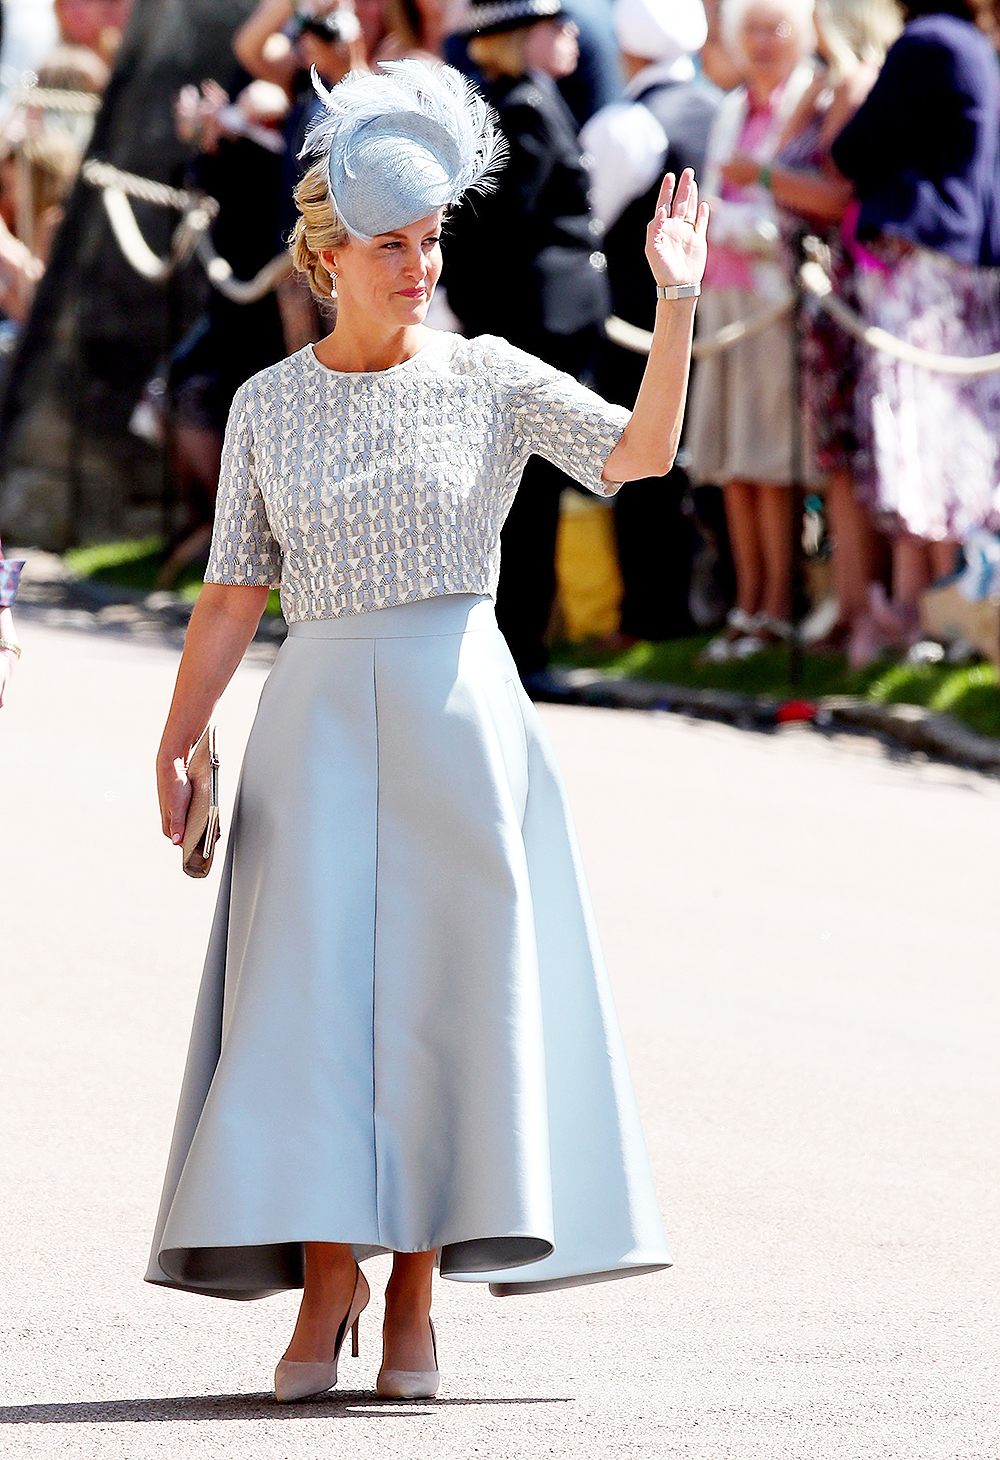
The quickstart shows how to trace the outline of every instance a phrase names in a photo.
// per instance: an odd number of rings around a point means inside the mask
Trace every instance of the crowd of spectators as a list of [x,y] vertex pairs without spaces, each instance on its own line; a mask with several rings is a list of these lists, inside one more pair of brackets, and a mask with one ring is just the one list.
[[[43,44],[34,69],[6,65],[0,89],[0,381],[5,371],[47,261],[66,198],[74,182],[90,133],[99,99],[109,79],[111,65],[130,12],[132,0],[53,0],[51,13],[20,11],[22,39],[31,51],[41,36]],[[12,610],[23,562],[6,559],[0,544],[0,708],[4,703],[8,684],[20,654]],[[0,21],[7,21],[6,8],[1,8]],[[6,39],[0,23],[0,40]]]
[[[471,333],[494,332],[631,405],[643,360],[604,329],[610,314],[639,331],[651,328],[654,304],[638,261],[661,174],[693,165],[712,207],[709,262],[698,325],[703,339],[749,320],[754,328],[699,360],[694,373],[683,463],[664,479],[627,484],[612,507],[623,595],[616,643],[672,637],[709,626],[706,600],[724,620],[704,653],[711,660],[745,659],[790,636],[804,612],[796,549],[802,487],[823,497],[830,598],[810,638],[815,649],[847,652],[858,665],[914,641],[923,590],[953,570],[964,538],[1000,527],[1000,373],[964,377],[934,372],[861,344],[811,301],[794,313],[784,307],[808,236],[839,297],[870,324],[937,354],[982,356],[1000,349],[1000,88],[991,14],[970,0],[686,0],[261,0],[233,37],[242,78],[228,95],[211,79],[177,98],[177,129],[192,148],[194,181],[222,202],[214,243],[244,278],[282,249],[290,231],[302,140],[317,106],[311,72],[332,86],[348,72],[403,57],[459,65],[496,108],[511,156],[494,194],[455,211],[446,224],[444,285],[429,322]],[[290,280],[252,306],[216,297],[169,363],[175,454],[189,509],[184,557],[204,550],[227,407],[242,378],[328,330],[302,281]],[[0,290],[8,321],[23,318],[80,148],[52,129],[24,123],[0,136]],[[505,529],[498,614],[525,679],[544,671],[555,578],[556,535],[567,479],[533,459]],[[66,32],[57,86],[100,90],[98,45]],[[692,569],[707,542],[716,549],[716,596],[696,598]],[[103,0],[119,24],[124,1]]]
[[4,369],[44,269],[67,196],[75,180],[91,130],[98,101],[110,77],[110,67],[131,7],[131,0],[54,0],[55,42],[33,69],[5,77],[0,97],[0,372]]

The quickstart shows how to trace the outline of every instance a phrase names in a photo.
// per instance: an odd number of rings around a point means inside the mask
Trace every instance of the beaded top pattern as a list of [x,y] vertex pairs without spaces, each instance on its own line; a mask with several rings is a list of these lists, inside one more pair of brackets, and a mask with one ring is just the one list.
[[310,345],[249,379],[235,396],[226,433],[211,554],[205,580],[210,583],[279,587],[286,622],[339,617],[447,594],[495,594],[499,570],[500,532],[528,457],[537,452],[597,495],[611,495],[617,488],[600,480],[605,463],[630,416],[569,377],[493,336],[465,339],[442,331],[408,361],[381,372],[337,372],[320,365]]

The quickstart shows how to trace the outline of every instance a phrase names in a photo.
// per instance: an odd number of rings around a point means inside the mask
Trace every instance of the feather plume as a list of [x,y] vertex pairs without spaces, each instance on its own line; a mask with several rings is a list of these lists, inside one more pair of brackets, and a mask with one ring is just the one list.
[[408,128],[412,128],[414,144],[434,135],[447,152],[451,204],[469,189],[485,191],[495,186],[493,175],[506,161],[507,147],[492,110],[468,80],[451,67],[412,60],[385,61],[376,73],[353,72],[332,89],[327,89],[313,70],[313,85],[323,104],[323,111],[309,129],[300,157],[326,158],[332,193],[336,202],[336,175],[358,178],[352,156],[365,131],[372,123],[391,124],[404,150],[410,140]]

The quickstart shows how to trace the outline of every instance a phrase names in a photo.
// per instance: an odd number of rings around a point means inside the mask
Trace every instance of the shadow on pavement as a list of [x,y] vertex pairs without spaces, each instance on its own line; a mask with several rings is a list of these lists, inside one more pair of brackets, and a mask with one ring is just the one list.
[[385,1400],[365,1391],[346,1391],[314,1401],[280,1405],[268,1394],[188,1396],[0,1406],[0,1425],[175,1422],[306,1418],[358,1417],[376,1410],[389,1416],[426,1415],[430,1410],[471,1405],[529,1405],[574,1403],[571,1397],[459,1397],[420,1401]]

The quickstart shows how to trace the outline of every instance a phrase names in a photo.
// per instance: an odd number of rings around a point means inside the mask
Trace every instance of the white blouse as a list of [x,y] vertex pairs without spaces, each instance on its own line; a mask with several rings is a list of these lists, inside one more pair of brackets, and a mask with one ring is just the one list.
[[446,594],[494,594],[499,572],[500,532],[528,457],[537,452],[595,493],[610,496],[617,487],[601,480],[604,464],[621,435],[630,413],[499,338],[437,334],[411,359],[380,372],[346,373],[321,366],[310,345],[251,378],[236,393],[226,432],[210,561],[205,577],[209,583],[279,587],[285,621],[331,618]]

